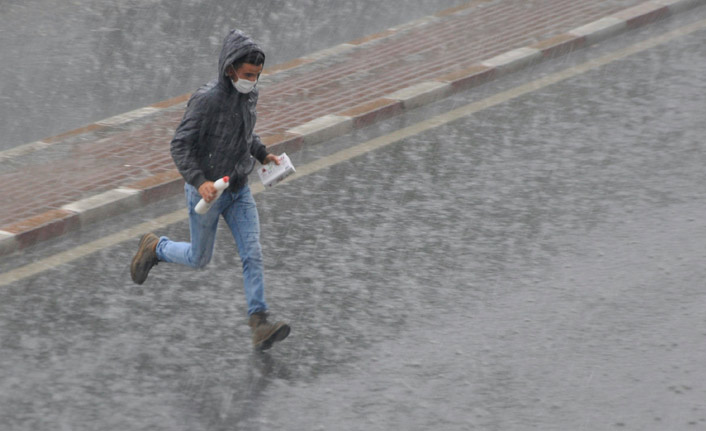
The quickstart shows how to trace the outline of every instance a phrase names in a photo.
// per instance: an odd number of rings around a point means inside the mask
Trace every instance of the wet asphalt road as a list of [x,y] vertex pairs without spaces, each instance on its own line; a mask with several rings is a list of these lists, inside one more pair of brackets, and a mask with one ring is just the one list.
[[63,1],[55,0],[0,1],[0,55],[3,65],[0,76],[0,151],[52,136],[116,115],[191,92],[216,76],[218,54],[227,31],[232,28],[240,28],[252,36],[267,52],[267,65],[274,65],[377,32],[465,2],[461,0],[408,0],[392,2],[299,0],[295,3],[282,0],[268,1],[243,0],[187,1],[160,0],[128,1],[98,0]]
[[[234,429],[341,430],[527,430],[686,430],[706,427],[706,317],[706,266],[704,121],[706,50],[703,30],[673,41],[269,190],[256,196],[262,222],[268,301],[276,316],[292,322],[292,336],[265,355],[250,350],[239,263],[232,240],[222,223],[213,262],[203,272],[162,264],[156,267],[143,287],[132,286],[127,269],[137,238],[0,289],[0,421],[7,430],[230,430]],[[325,153],[359,143],[631,43],[638,39],[706,17],[704,7],[690,14],[562,59],[293,155],[294,165],[303,166]],[[175,198],[3,260],[2,271],[72,247],[181,207],[183,198]],[[189,226],[182,221],[157,232],[186,240]]]

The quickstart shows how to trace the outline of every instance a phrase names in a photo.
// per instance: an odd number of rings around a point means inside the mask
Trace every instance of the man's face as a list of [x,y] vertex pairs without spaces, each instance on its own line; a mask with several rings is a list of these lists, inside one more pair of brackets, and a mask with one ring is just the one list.
[[263,65],[258,66],[251,64],[247,63],[243,63],[237,70],[231,65],[227,70],[228,75],[235,83],[239,79],[244,79],[250,81],[256,81],[259,77],[263,69]]

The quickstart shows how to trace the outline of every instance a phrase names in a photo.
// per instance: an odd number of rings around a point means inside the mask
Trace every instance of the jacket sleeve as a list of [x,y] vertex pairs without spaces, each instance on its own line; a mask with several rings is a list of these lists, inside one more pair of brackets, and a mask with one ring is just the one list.
[[206,114],[206,104],[202,97],[197,96],[193,96],[188,104],[183,118],[180,124],[177,128],[173,139],[170,146],[172,157],[180,173],[186,182],[197,188],[207,180],[198,163],[198,147],[204,121]]
[[[250,148],[251,155],[262,164],[263,164],[265,158],[269,154],[259,135],[252,131],[252,142]],[[257,113],[255,107],[259,98],[259,89],[256,87],[249,95],[249,101],[251,108],[250,112],[253,122],[253,129],[257,119]]]
[[252,135],[253,141],[252,139],[251,152],[252,156],[262,164],[263,164],[265,158],[269,154],[267,150],[265,145],[262,143],[261,138],[257,134],[253,132]]

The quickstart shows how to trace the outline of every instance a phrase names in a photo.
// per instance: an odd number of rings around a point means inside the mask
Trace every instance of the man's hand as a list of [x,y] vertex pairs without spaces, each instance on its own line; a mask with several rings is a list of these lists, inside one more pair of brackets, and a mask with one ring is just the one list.
[[199,193],[206,202],[209,203],[216,197],[217,191],[214,185],[214,182],[210,181],[205,181],[198,189]]
[[273,154],[268,154],[265,158],[263,162],[263,165],[273,162],[277,165],[280,165],[279,156],[277,156]]

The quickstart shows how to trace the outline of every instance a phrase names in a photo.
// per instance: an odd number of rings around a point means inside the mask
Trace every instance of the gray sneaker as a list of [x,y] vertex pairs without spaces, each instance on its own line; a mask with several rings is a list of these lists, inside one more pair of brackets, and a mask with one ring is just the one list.
[[251,315],[248,323],[252,330],[253,338],[253,345],[256,350],[262,351],[271,348],[274,342],[282,341],[288,336],[291,330],[289,325],[280,321],[273,323],[269,323],[267,320],[267,313],[263,312],[256,312]]
[[159,261],[156,254],[156,247],[159,239],[154,233],[148,233],[143,235],[139,243],[138,250],[132,260],[131,267],[131,277],[134,282],[139,285],[143,284],[147,277],[152,267],[156,265]]

